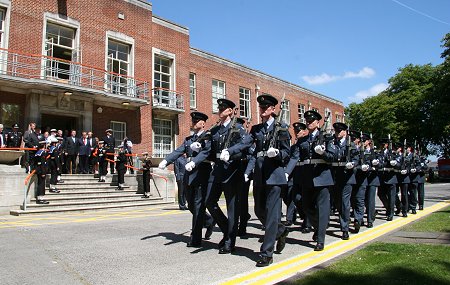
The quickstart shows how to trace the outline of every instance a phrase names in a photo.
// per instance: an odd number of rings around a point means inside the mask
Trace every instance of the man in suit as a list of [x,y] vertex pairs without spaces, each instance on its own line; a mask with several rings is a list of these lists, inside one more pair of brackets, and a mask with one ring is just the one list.
[[26,148],[32,148],[37,149],[35,150],[28,150],[26,151],[27,161],[25,166],[26,168],[26,173],[30,172],[31,171],[30,167],[33,168],[34,164],[34,154],[35,154],[39,145],[39,141],[38,135],[35,130],[36,129],[36,125],[33,121],[29,123],[29,128],[25,133],[23,138],[25,145]]
[[98,157],[94,157],[94,150],[98,147],[97,143],[96,138],[93,137],[93,134],[90,130],[87,134],[87,138],[88,144],[90,147],[89,157],[88,162],[88,171],[90,174],[94,174],[95,169],[96,159]]
[[[106,150],[106,158],[112,160],[113,158],[115,146],[115,139],[113,135],[111,134],[113,133],[112,129],[108,129],[104,132],[106,132],[106,136],[102,139],[104,142]],[[112,162],[109,163],[110,167],[110,173],[113,174],[114,174],[114,163]]]
[[255,145],[255,150],[247,168],[245,176],[246,181],[252,169],[254,168],[253,172],[254,180],[253,191],[259,193],[255,198],[255,214],[261,221],[265,229],[263,242],[260,248],[260,257],[256,263],[256,267],[262,267],[270,265],[273,261],[273,255],[275,248],[275,243],[277,240],[276,251],[279,253],[284,249],[288,230],[281,221],[281,195],[282,187],[287,187],[287,181],[284,169],[289,159],[290,145],[290,136],[288,131],[288,127],[285,123],[275,121],[275,108],[278,103],[277,99],[269,95],[260,95],[257,99],[259,106],[259,111],[262,123],[253,126],[250,131],[251,142]]
[[186,137],[182,144],[162,161],[158,167],[162,169],[175,162],[180,157],[186,155],[186,160],[184,182],[187,192],[188,207],[192,214],[192,232],[187,247],[201,247],[202,235],[202,230],[203,226],[207,227],[207,231],[204,238],[208,240],[212,233],[214,222],[211,216],[206,213],[206,201],[208,182],[208,178],[211,171],[211,162],[207,160],[211,147],[210,131],[205,131],[205,124],[208,116],[200,112],[192,112],[191,115],[193,135]]
[[89,172],[89,164],[88,164],[91,151],[91,146],[89,140],[87,136],[87,132],[83,131],[82,133],[82,137],[78,140],[79,150],[79,159],[80,173],[83,174],[88,174]]
[[70,174],[75,174],[76,172],[77,164],[76,164],[79,148],[79,141],[77,137],[76,136],[76,132],[75,130],[71,130],[71,136],[66,138],[65,145],[65,150],[66,162],[67,172]]

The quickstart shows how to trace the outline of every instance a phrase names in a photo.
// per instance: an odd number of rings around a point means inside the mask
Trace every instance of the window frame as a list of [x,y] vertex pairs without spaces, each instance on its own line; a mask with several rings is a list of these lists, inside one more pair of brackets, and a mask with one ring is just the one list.
[[[189,75],[189,80],[190,94],[189,101],[190,109],[196,109],[197,107],[197,89],[196,82],[197,84],[196,77],[196,73],[190,72]],[[191,78],[192,75],[192,80]]]
[[[152,125],[153,123],[152,130],[152,141],[153,157],[156,157],[161,158],[165,157],[173,151],[174,135],[174,124],[173,120],[166,119],[160,118],[153,118]],[[160,134],[156,133],[158,121],[161,122],[169,122],[170,124],[170,135]],[[162,138],[169,138],[170,140],[170,149],[165,152],[164,151],[164,142],[160,143],[156,143],[157,137],[158,136]],[[159,128],[163,129],[162,128],[162,123]],[[158,144],[160,144],[160,147],[157,147]]]
[[[127,135],[127,123],[122,121],[110,121],[110,127],[113,132],[112,133],[113,137],[115,138],[115,142],[116,146],[121,144],[123,140]],[[114,124],[121,125],[123,126],[123,130],[124,131],[115,129]],[[119,134],[123,133],[123,135],[119,140],[117,134],[121,133]]]
[[[212,90],[211,88],[212,94],[212,113],[218,113],[218,107],[217,100],[222,98],[226,98],[226,83],[227,82],[216,79],[212,79]],[[219,93],[218,92],[214,92],[214,82],[217,82],[218,86],[216,87],[216,91],[218,90],[220,84],[223,84],[223,86],[221,89],[223,90],[223,94]]]
[[[251,119],[251,91],[249,88],[241,87],[240,85],[239,90],[239,107],[240,117],[246,118],[247,120]],[[244,97],[249,97],[247,98]]]
[[298,118],[299,122],[304,123],[306,123],[304,116],[304,114],[306,111],[306,105],[301,103],[298,103],[298,109],[297,107],[298,113]]

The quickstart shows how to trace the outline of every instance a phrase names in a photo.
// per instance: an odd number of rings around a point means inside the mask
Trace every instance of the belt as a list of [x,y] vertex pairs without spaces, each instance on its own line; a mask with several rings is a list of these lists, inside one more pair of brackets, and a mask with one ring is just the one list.
[[260,157],[267,156],[267,151],[259,151],[256,156],[257,158]]
[[296,166],[303,166],[303,162],[299,161],[296,163]]
[[391,168],[383,168],[380,170],[388,172],[398,172],[399,174],[400,170],[398,170]]
[[345,167],[347,162],[333,162],[331,165],[335,167]]
[[327,164],[327,162],[325,160],[321,159],[307,159],[302,162],[304,164],[302,165],[318,164]]
[[[193,157],[187,157],[187,162],[191,162],[193,159]],[[209,160],[203,160],[202,163],[211,163],[211,161]]]

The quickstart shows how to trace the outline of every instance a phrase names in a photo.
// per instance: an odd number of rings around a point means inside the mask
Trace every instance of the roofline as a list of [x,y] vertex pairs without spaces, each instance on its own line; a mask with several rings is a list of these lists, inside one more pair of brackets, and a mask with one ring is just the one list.
[[176,23],[172,22],[168,20],[155,15],[152,15],[152,22],[163,26],[182,33],[188,35],[189,35],[189,28],[182,26]]
[[343,103],[340,101],[322,94],[316,92],[305,88],[287,81],[281,79],[260,71],[226,59],[210,53],[196,48],[190,47],[190,53],[217,62],[250,74],[277,82],[316,97],[332,102],[332,103],[340,105],[344,107]]
[[144,0],[124,0],[124,1],[140,7],[150,11],[152,11],[152,5],[151,3]]

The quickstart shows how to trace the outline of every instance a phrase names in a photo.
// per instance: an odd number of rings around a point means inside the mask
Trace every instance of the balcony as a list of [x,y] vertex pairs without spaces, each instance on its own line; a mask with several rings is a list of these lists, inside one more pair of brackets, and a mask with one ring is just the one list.
[[120,103],[126,101],[138,106],[147,104],[150,89],[148,82],[124,75],[106,71],[102,69],[79,63],[42,55],[27,54],[0,48],[0,79],[5,80],[24,83],[26,88],[30,85],[38,85],[40,89],[79,91],[81,93],[88,93],[97,99]]
[[184,113],[184,99],[182,94],[176,91],[163,88],[152,88],[153,97],[152,104],[154,110],[168,111],[169,112]]

